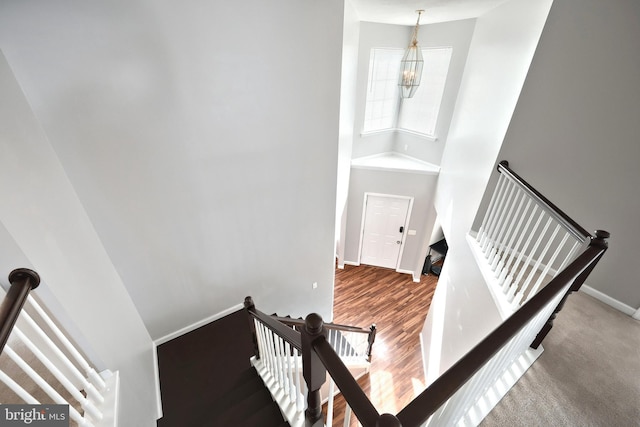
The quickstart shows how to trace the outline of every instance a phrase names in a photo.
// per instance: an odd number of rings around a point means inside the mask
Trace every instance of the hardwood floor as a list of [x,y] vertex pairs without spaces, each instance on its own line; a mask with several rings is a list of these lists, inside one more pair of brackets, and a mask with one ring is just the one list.
[[[379,412],[396,414],[419,393],[424,389],[424,377],[419,336],[437,283],[437,277],[422,275],[419,283],[413,282],[410,275],[397,273],[393,270],[364,265],[362,266],[345,266],[344,270],[336,269],[334,305],[334,322],[343,324],[367,327],[373,323],[377,325],[377,337],[373,346],[371,370],[358,381],[361,386]],[[345,405],[342,396],[338,396],[335,402],[333,426],[343,426]],[[352,416],[350,426],[358,426],[356,417]]]

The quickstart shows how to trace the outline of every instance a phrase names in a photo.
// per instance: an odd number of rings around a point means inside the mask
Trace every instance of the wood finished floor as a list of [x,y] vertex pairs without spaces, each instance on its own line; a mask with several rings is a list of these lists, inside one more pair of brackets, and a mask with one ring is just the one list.
[[[377,337],[373,349],[371,370],[358,381],[365,392],[379,412],[396,414],[424,389],[424,377],[419,336],[437,283],[437,277],[422,275],[419,283],[413,282],[410,275],[397,273],[393,270],[365,265],[361,266],[345,266],[344,270],[336,269],[334,304],[334,322],[343,324],[367,327],[373,323],[377,324]],[[338,396],[335,401],[333,426],[343,426],[345,405],[342,396]],[[356,418],[352,416],[350,426],[358,426]]]

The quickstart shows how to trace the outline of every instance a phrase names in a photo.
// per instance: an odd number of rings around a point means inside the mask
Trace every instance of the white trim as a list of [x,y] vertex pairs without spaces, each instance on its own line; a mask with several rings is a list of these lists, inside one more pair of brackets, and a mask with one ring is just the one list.
[[420,282],[420,275],[416,280],[415,272],[411,270],[399,269],[398,267],[395,271],[398,273],[404,274],[408,274],[412,276],[413,283],[414,282]]
[[633,319],[640,320],[640,308],[637,310],[636,310],[632,317]]
[[175,331],[153,341],[156,346],[167,342],[171,340],[194,330],[200,327],[208,324],[223,317],[239,310],[243,308],[243,304],[238,304],[220,312]]
[[346,265],[356,266],[360,266],[360,263],[359,262],[349,261],[345,260],[344,263]]
[[424,133],[419,132],[403,128],[396,128],[395,131],[399,133],[403,133],[419,137],[426,140],[434,142],[438,141],[438,139],[436,135],[431,135]]
[[636,316],[640,310],[637,310],[632,307],[617,300],[605,294],[598,290],[587,285],[583,284],[580,289],[580,290],[598,300],[620,311],[621,312],[630,316]]
[[157,412],[156,414],[158,420],[163,417],[162,399],[161,394],[159,375],[159,368],[158,359],[157,346],[154,341],[152,348],[153,358],[153,367],[155,375],[155,383]]

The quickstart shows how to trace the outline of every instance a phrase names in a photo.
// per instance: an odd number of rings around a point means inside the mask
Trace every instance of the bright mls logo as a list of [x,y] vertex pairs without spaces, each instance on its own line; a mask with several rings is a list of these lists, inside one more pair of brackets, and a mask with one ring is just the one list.
[[0,405],[0,427],[11,426],[25,426],[48,427],[69,427],[69,405],[18,405],[12,404],[10,405]]

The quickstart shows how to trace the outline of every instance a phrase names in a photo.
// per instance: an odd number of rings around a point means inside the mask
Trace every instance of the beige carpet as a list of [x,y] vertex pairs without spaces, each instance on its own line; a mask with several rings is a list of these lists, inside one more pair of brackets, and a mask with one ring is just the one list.
[[554,327],[543,343],[545,350],[539,359],[482,423],[481,427],[510,426],[580,426],[617,427],[640,426],[640,322],[631,318],[583,293],[579,292],[572,295],[555,321]]

